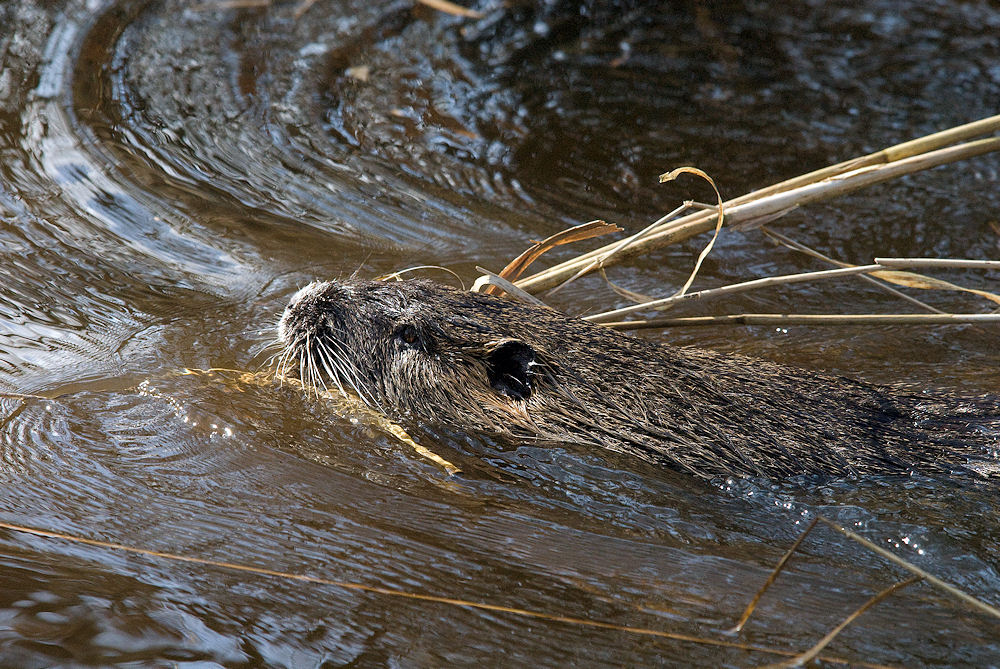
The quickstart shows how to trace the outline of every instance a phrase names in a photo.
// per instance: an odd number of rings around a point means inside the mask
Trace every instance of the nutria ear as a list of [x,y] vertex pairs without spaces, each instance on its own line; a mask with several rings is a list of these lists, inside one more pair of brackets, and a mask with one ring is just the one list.
[[493,389],[514,399],[525,400],[529,398],[532,392],[530,369],[536,358],[536,352],[522,341],[514,339],[505,339],[488,345],[485,359],[487,366],[489,383]]

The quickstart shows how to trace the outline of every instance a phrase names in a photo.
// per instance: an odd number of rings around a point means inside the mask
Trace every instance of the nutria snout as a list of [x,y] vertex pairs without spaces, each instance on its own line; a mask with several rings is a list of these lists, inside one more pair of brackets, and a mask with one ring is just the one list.
[[840,476],[911,473],[988,473],[994,466],[993,452],[1000,437],[1000,407],[994,398],[929,397],[841,377],[825,375],[737,355],[651,343],[544,308],[445,287],[426,281],[384,282],[315,282],[295,293],[277,328],[282,351],[278,360],[279,374],[295,374],[310,386],[353,390],[368,405],[397,420],[429,423],[520,440],[571,442],[627,453],[705,478],[733,475],[779,477],[809,474]]

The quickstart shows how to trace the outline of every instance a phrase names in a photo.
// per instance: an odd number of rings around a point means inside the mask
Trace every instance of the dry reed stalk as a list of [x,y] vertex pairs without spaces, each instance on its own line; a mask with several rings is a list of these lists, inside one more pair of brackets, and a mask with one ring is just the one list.
[[608,322],[633,313],[648,310],[666,310],[679,303],[696,300],[706,300],[745,292],[764,287],[832,278],[875,272],[883,268],[877,264],[768,277],[710,289],[658,299],[587,316],[583,319],[597,323]]
[[906,158],[926,153],[953,144],[1000,130],[1000,114],[901,143],[873,153],[846,161],[802,175],[740,197],[732,202],[739,203],[758,197],[795,188],[864,167],[894,162]]
[[[590,315],[583,319],[597,323],[612,322],[630,314],[650,310],[665,311],[682,302],[697,300],[709,300],[771,286],[835,278],[844,276],[871,274],[890,282],[911,287],[925,289],[956,290],[975,294],[996,303],[1000,303],[1000,296],[986,291],[962,287],[942,280],[911,273],[896,271],[889,268],[930,267],[951,267],[1000,269],[1000,261],[990,261],[945,259],[899,258],[887,259],[890,265],[882,265],[877,257],[875,264],[856,266],[840,263],[845,266],[834,269],[767,277],[685,294],[676,294],[667,298],[652,299],[617,309]],[[942,312],[929,308],[937,313]]]
[[[944,280],[916,273],[891,269],[886,269],[871,273],[872,275],[893,284],[925,290],[935,290],[958,291],[976,295],[1000,305],[1000,295],[980,289],[964,287]],[[922,262],[925,259],[913,259],[917,266],[930,266]],[[896,259],[900,261],[896,266],[903,266],[903,261],[908,259]],[[990,262],[988,261],[967,261],[971,263]],[[960,262],[956,260],[946,260],[946,262]]]
[[934,587],[963,602],[969,606],[1000,621],[1000,609],[985,602],[942,580],[886,549],[845,528],[823,516],[818,516],[819,521],[850,539],[919,577]]
[[[910,302],[926,310],[938,313],[945,312],[901,292],[882,282],[883,281],[899,285],[927,290],[953,290],[975,294],[1000,305],[1000,295],[986,291],[964,287],[943,280],[907,272],[896,271],[899,267],[917,268],[922,267],[937,268],[1000,269],[1000,262],[985,260],[906,258],[874,258],[875,262],[886,267],[889,271],[881,271],[859,277],[900,298]],[[760,231],[782,245],[810,256],[841,267],[852,267],[853,265],[830,258],[806,246],[770,229],[762,227]]]
[[[684,296],[694,281],[705,259],[711,251],[720,233],[725,221],[723,200],[721,194],[712,178],[702,170],[692,167],[681,167],[659,176],[659,184],[674,180],[679,176],[686,173],[695,175],[707,181],[713,189],[717,197],[717,205],[715,209],[717,216],[713,234],[709,242],[700,253],[694,267],[687,280],[675,295]],[[602,272],[605,264],[602,260]]]
[[876,263],[887,268],[947,268],[1000,270],[1000,261],[992,260],[952,259],[926,258],[878,258],[874,259]]
[[801,544],[804,540],[811,532],[819,521],[818,515],[808,524],[806,528],[799,536],[778,562],[764,583],[752,599],[736,624],[729,632],[733,634],[739,633],[743,628],[755,609],[761,598],[774,582],[783,570],[792,556],[798,549]]
[[197,12],[206,11],[219,11],[237,9],[248,9],[269,7],[273,0],[218,0],[213,2],[208,2],[192,6],[190,9]]
[[[450,476],[462,472],[460,468],[418,443],[398,424],[392,421],[381,413],[372,410],[353,394],[317,389],[316,397],[326,399],[332,406],[342,408],[367,421],[372,425],[388,433],[411,448],[419,455],[433,462],[442,468]],[[253,386],[269,386],[275,383],[286,384],[304,390],[305,386],[300,379],[274,375],[270,372],[252,373],[234,369],[222,368],[196,369],[186,367],[179,374],[183,376],[203,377],[207,378],[215,376],[241,384]]]
[[[533,242],[532,246],[506,265],[499,273],[493,275],[510,282],[516,281],[527,268],[539,257],[556,246],[577,242],[613,232],[620,232],[622,229],[616,225],[608,224],[602,220],[594,220],[559,232],[543,240]],[[494,286],[487,283],[481,292],[488,294],[498,294]],[[481,282],[477,281],[472,288],[473,292],[479,291]]]
[[[784,235],[765,227],[761,227],[760,231],[777,243],[786,247],[822,261],[840,267],[849,267],[853,265],[834,259]],[[860,274],[859,278],[894,296],[909,302],[929,312],[942,314],[946,312],[898,290],[887,284],[867,274]]]
[[[76,536],[64,533],[0,521],[0,528],[41,537],[65,541],[77,544],[166,560],[217,568],[317,585],[330,586],[347,590],[460,608],[514,615],[531,619],[656,638],[711,647],[757,652],[786,657],[794,657],[796,653],[760,645],[627,625],[549,613],[506,605],[447,597],[398,589],[387,586],[335,580],[306,574],[294,573],[239,563],[156,550],[119,543]],[[875,669],[884,669],[885,665],[830,656],[819,656],[820,661]]]
[[[936,146],[956,138],[981,134],[1000,127],[1000,116],[892,147],[869,156],[846,162],[759,190],[724,203],[725,220],[731,227],[758,225],[773,220],[802,205],[834,197],[911,173],[1000,150],[1000,137],[993,137],[921,153],[912,154],[917,150]],[[634,236],[589,252],[517,282],[520,288],[534,293],[551,288],[569,278],[600,266],[605,267],[631,257],[685,240],[715,227],[718,212],[703,210],[672,220],[666,221],[639,240]]]
[[452,276],[464,290],[465,288],[464,282],[460,276],[454,271],[448,268],[438,265],[417,265],[398,270],[390,273],[375,277],[375,281],[403,281],[403,275],[413,272],[424,270],[434,270],[444,272]]
[[483,18],[484,14],[478,11],[467,8],[445,0],[416,0],[420,3],[438,11],[461,17],[475,19]]
[[762,325],[766,326],[815,325],[949,325],[963,324],[1000,325],[1000,314],[931,313],[909,314],[787,314],[765,313],[743,313],[717,316],[671,317],[601,323],[601,325],[618,330],[633,330],[682,326],[727,325]]
[[[631,245],[635,244],[663,224],[696,205],[692,202],[686,201],[680,206],[637,233],[616,243],[604,254],[594,258],[575,273],[550,291],[550,295],[566,286],[580,277],[596,269],[603,267],[606,260]],[[717,211],[718,207],[710,207]]]
[[489,294],[488,292],[490,288],[495,288],[507,294],[510,298],[539,306],[548,306],[546,303],[534,296],[521,290],[509,280],[480,266],[476,266],[476,270],[481,273],[471,288],[471,292],[481,292]]
[[828,633],[816,644],[806,651],[778,664],[766,665],[770,667],[783,667],[800,666],[816,658],[820,652],[850,624],[870,608],[898,591],[915,583],[924,582],[975,609],[994,618],[1000,619],[1000,610],[993,606],[936,577],[901,557],[877,545],[821,515],[817,515],[780,559],[743,613],[738,623],[730,632],[735,634],[742,630],[765,592],[770,588],[787,565],[792,555],[798,551],[805,538],[814,530],[817,524],[821,522],[855,542],[913,574],[912,578],[895,583],[872,597]]
[[921,576],[914,576],[908,579],[896,583],[882,590],[867,601],[828,633],[811,648],[796,656],[782,662],[766,665],[766,669],[782,669],[802,666],[816,658],[829,643],[833,641],[844,629],[870,608],[897,592],[922,580]]

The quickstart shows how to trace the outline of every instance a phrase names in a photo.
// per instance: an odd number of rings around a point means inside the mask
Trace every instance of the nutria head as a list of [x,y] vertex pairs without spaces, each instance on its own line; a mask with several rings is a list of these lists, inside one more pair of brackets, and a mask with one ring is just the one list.
[[524,406],[546,376],[544,354],[535,344],[516,335],[517,320],[503,313],[513,305],[497,299],[453,290],[422,281],[399,282],[315,282],[294,294],[280,321],[277,334],[284,351],[278,361],[281,374],[295,373],[308,385],[319,388],[353,390],[363,401],[387,415],[420,418],[453,424],[500,428],[514,417],[525,418]]
[[[753,476],[899,474],[915,470],[957,471],[995,445],[1000,426],[996,399],[981,398],[974,404],[947,397],[915,397],[893,388],[796,369],[740,356],[650,343],[540,307],[448,288],[424,281],[388,282],[313,282],[295,294],[279,322],[278,375],[296,375],[309,387],[354,391],[368,406],[400,422],[445,425],[470,434],[486,433],[503,437],[581,444],[624,452],[705,478],[728,475]],[[942,420],[927,421],[927,406]],[[946,419],[951,412],[960,412],[961,421]]]

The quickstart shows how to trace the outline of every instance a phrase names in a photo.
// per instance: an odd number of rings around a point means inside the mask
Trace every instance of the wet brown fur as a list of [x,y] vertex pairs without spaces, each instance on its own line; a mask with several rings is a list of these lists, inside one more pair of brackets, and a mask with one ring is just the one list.
[[286,310],[278,332],[284,349],[278,367],[295,372],[314,385],[352,387],[369,405],[400,421],[420,421],[523,440],[547,440],[589,445],[624,452],[705,478],[733,475],[779,477],[807,474],[842,476],[884,474],[973,472],[990,468],[1000,432],[1000,410],[994,398],[957,399],[945,395],[925,396],[836,376],[826,375],[732,354],[650,343],[546,309],[418,281],[388,283],[351,281],[313,284],[300,292]]

